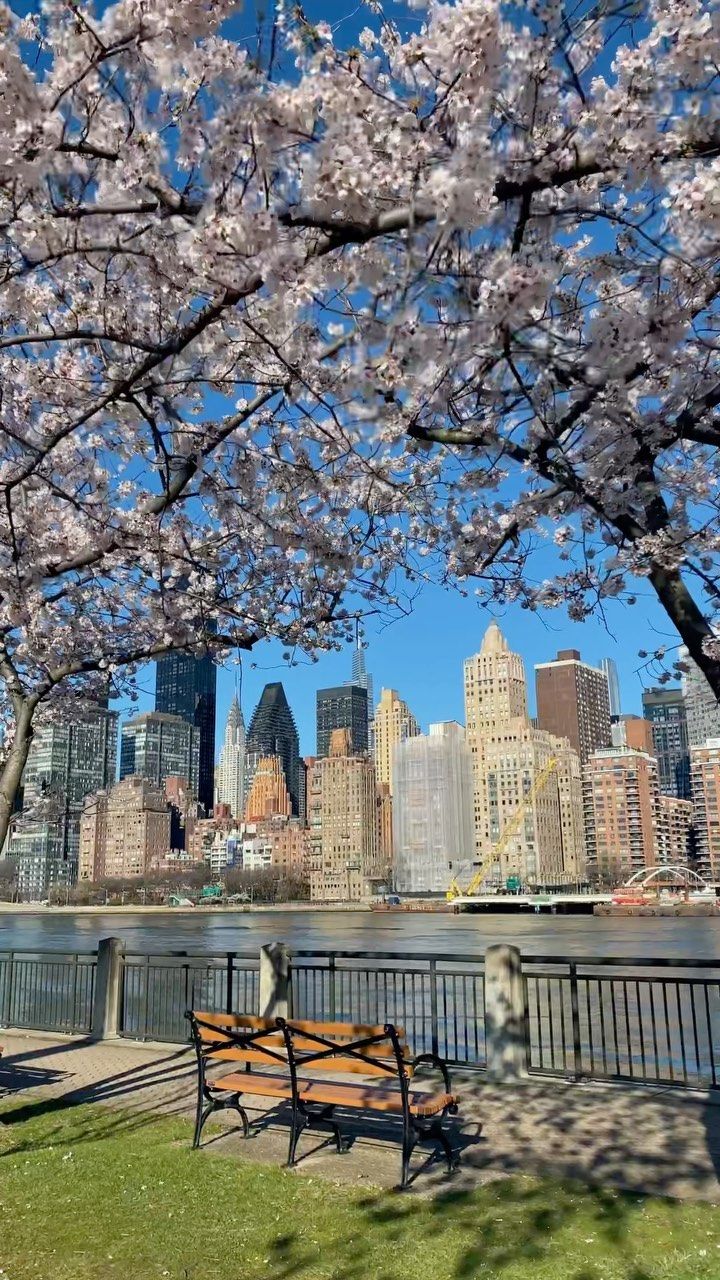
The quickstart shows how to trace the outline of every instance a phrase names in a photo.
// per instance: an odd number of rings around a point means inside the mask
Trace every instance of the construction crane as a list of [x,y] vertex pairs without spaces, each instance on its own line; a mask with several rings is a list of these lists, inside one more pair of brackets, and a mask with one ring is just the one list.
[[493,847],[473,876],[466,889],[462,889],[454,877],[446,894],[447,901],[452,901],[459,897],[470,896],[477,892],[491,867],[502,855],[511,840],[518,831],[525,816],[527,809],[531,806],[559,765],[557,758],[551,757],[543,768],[511,819],[506,825],[497,844]]

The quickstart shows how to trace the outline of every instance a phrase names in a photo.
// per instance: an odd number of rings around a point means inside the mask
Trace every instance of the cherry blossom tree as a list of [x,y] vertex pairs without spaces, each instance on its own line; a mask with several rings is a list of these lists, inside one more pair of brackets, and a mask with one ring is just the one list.
[[[719,696],[720,658],[710,626],[718,594],[718,232],[720,228],[719,24],[717,9],[697,0],[411,3],[401,30],[372,2],[357,42],[281,0],[263,29],[228,0],[48,0],[24,19],[0,6],[0,222],[4,233],[0,270],[0,660],[10,744],[0,782],[0,845],[38,715],[174,647],[247,648],[266,635],[311,648],[339,642],[351,614],[393,603],[401,582],[434,573],[476,584],[482,598],[537,608],[564,603],[576,618],[647,581]],[[555,547],[556,571],[547,579],[547,549]]]

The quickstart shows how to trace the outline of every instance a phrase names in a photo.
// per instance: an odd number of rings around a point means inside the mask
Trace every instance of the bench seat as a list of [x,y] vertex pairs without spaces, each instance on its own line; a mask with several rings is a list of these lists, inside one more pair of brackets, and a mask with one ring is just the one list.
[[[298,1096],[302,1102],[354,1109],[373,1110],[402,1114],[403,1108],[402,1097],[398,1089],[388,1089],[373,1085],[335,1083],[330,1080],[310,1080],[298,1078]],[[292,1099],[292,1086],[289,1078],[277,1075],[241,1072],[211,1080],[213,1089],[252,1095]],[[452,1093],[411,1093],[409,1097],[410,1113],[420,1118],[428,1118],[442,1113],[458,1101]]]

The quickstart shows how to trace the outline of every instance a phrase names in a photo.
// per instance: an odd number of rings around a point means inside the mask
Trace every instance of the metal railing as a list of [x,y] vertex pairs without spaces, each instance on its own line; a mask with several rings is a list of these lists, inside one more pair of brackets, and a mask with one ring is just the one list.
[[[299,1018],[378,1023],[392,1022],[402,1027],[416,1052],[434,1051],[454,1062],[478,1066],[484,1061],[484,1018],[482,960],[463,960],[456,956],[412,957],[399,953],[294,951],[292,960],[291,1013]],[[122,964],[120,1035],[130,1038],[176,1041],[187,1039],[188,1029],[183,1013],[190,1007],[210,1010],[256,1012],[259,1007],[259,956],[230,952],[212,957],[176,952],[160,956],[125,954]]]
[[[720,961],[589,957],[552,956],[523,957],[527,1062],[532,1075],[716,1089],[720,1088]],[[414,1053],[433,1051],[457,1066],[482,1069],[486,1062],[484,957],[446,954],[431,956],[391,952],[298,950],[291,956],[290,1011],[296,1018],[394,1024],[403,1028]],[[125,953],[121,959],[117,1027],[122,1037],[182,1042],[188,1034],[184,1013],[190,1007],[251,1013],[259,1012],[260,964],[259,953],[209,955],[176,952],[160,955]],[[91,1031],[97,966],[96,953],[0,952],[0,1025],[84,1034]]]
[[392,1023],[403,1029],[414,1053],[433,1051],[452,1063],[478,1067],[483,1065],[485,1056],[484,1022],[484,978],[482,957],[464,958],[456,955],[418,956],[394,952],[325,952],[297,950],[292,953],[292,1013],[295,1017],[379,1024]]
[[523,959],[527,1002],[526,1030],[530,1072],[593,1080],[626,1081],[696,1088],[718,1087],[718,1051],[720,1047],[720,961],[595,957],[569,960],[565,957],[549,956]]
[[181,1042],[188,1038],[189,1032],[185,1011],[192,1008],[221,1012],[257,1012],[259,1004],[259,957],[257,953],[246,955],[230,952],[217,956],[195,955],[180,951],[156,955],[125,953],[122,962],[121,1002],[118,1033],[126,1038]]
[[96,970],[96,952],[36,952],[0,951],[0,1024],[21,1028],[59,1031],[73,1033],[90,1032],[91,1026]]

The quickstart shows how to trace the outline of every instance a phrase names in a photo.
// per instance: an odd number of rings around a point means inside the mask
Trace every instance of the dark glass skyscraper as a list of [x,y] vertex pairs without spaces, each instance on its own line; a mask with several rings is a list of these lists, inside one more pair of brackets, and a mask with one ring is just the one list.
[[330,739],[332,731],[339,728],[346,728],[350,730],[353,753],[358,755],[368,753],[368,694],[365,688],[349,684],[341,686],[317,690],[317,757],[327,757],[330,753]]
[[246,750],[249,763],[256,763],[261,756],[277,755],[281,760],[288,790],[291,798],[293,815],[299,815],[299,775],[300,769],[299,740],[294,718],[286,697],[282,683],[277,682],[266,685],[250,721],[246,742]]
[[677,796],[683,799],[690,799],[690,763],[688,729],[685,704],[681,689],[676,687],[657,687],[644,690],[642,697],[644,717],[651,722],[653,739],[657,758],[660,789],[663,793]]
[[180,716],[199,729],[198,799],[208,814],[213,807],[216,703],[216,666],[210,655],[199,658],[183,652],[175,652],[159,660],[156,665],[156,684],[155,711]]

